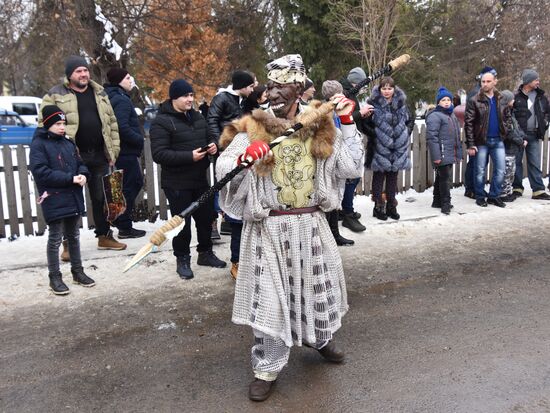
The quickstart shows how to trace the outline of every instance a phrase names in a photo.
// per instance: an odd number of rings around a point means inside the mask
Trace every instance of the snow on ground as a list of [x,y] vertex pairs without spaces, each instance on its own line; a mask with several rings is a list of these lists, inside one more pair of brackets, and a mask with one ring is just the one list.
[[[17,307],[48,302],[53,305],[74,308],[87,301],[111,295],[120,301],[137,300],[145,295],[149,289],[181,289],[198,296],[211,294],[222,289],[233,289],[233,283],[228,274],[230,268],[218,269],[196,266],[196,253],[192,257],[192,267],[196,278],[192,281],[181,281],[175,272],[175,260],[169,242],[128,272],[121,272],[127,261],[147,242],[148,238],[124,240],[129,246],[126,251],[101,251],[96,249],[97,243],[92,230],[81,230],[81,249],[85,270],[97,283],[96,287],[88,289],[68,283],[71,292],[70,296],[59,298],[49,292],[46,259],[46,248],[47,236],[25,236],[11,242],[5,239],[0,240],[0,308],[9,312],[15,311]],[[452,201],[454,208],[450,216],[442,215],[438,209],[431,208],[432,189],[420,193],[410,190],[398,196],[401,221],[381,221],[372,217],[373,202],[367,196],[356,196],[355,201],[356,210],[363,215],[360,221],[368,228],[363,233],[353,233],[345,228],[341,228],[342,235],[355,241],[354,247],[339,247],[345,267],[372,257],[389,253],[398,255],[400,251],[414,251],[439,239],[445,239],[447,247],[453,243],[468,243],[478,235],[496,235],[500,232],[515,231],[519,237],[523,231],[548,231],[550,227],[550,201],[532,201],[530,189],[526,189],[525,195],[503,209],[490,205],[486,208],[478,207],[473,200],[463,196],[464,188],[457,188],[452,191]],[[222,240],[214,248],[219,257],[229,262],[229,236],[222,236]],[[163,223],[136,223],[137,228],[146,229],[149,235]],[[66,280],[70,280],[70,265],[64,263],[61,268]],[[527,179],[524,184],[528,187]]]

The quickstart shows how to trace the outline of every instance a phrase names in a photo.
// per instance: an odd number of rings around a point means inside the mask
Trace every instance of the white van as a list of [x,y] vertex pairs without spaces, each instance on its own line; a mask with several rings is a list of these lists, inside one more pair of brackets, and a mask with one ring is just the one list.
[[28,96],[0,96],[0,108],[12,111],[17,112],[27,124],[36,125],[38,122],[38,115],[42,99],[40,98]]

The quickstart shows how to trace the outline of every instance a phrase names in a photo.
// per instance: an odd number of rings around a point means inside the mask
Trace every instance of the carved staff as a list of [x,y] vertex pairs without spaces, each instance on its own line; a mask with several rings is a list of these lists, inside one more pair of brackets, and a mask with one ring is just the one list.
[[[191,214],[202,205],[209,201],[211,197],[228,183],[239,173],[251,164],[252,160],[247,159],[228,173],[220,180],[206,191],[195,201],[179,214],[174,216],[152,234],[148,243],[141,248],[125,267],[123,272],[127,271],[138,263],[150,253],[157,250],[166,240],[166,233],[178,227],[183,223],[185,218]],[[305,113],[300,116],[300,122],[287,129],[283,134],[272,141],[269,145],[270,149],[276,146],[289,136],[306,126],[317,121],[322,117],[332,112],[335,107],[335,103],[331,102],[326,102],[316,109],[313,109]],[[362,81],[348,92],[348,97],[357,94],[361,88],[375,80],[394,71],[399,67],[408,63],[410,59],[410,55],[404,54],[388,63],[385,67],[379,70]]]

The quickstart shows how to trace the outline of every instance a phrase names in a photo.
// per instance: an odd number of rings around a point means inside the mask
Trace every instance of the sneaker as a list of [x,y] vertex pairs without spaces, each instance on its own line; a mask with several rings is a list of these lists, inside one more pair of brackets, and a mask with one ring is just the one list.
[[500,199],[502,201],[507,203],[514,202],[516,198],[516,196],[514,192],[512,192],[512,193],[505,196],[501,196]]
[[194,278],[194,275],[190,267],[190,255],[185,255],[183,256],[178,256],[176,257],[177,261],[177,272],[181,279],[188,280]]
[[68,242],[67,240],[63,240],[62,243],[63,249],[60,257],[61,261],[66,262],[70,262],[70,256],[68,248]]
[[126,249],[127,245],[123,243],[118,242],[113,236],[112,230],[109,230],[107,235],[102,235],[98,236],[98,250],[122,250]]
[[485,199],[486,198],[480,198],[476,199],[476,204],[481,207],[487,207],[488,205]]
[[231,269],[230,270],[230,274],[232,278],[232,279],[236,281],[238,273],[238,268],[239,264],[238,262],[236,263],[232,263]]
[[140,238],[146,235],[146,231],[144,230],[140,230],[133,228],[128,229],[130,230],[119,230],[118,235],[119,239],[138,238]]
[[84,273],[83,269],[78,269],[80,270],[71,270],[71,272],[73,276],[73,283],[76,284],[81,285],[85,287],[92,287],[95,285],[95,281]]
[[54,294],[59,295],[66,295],[70,293],[69,289],[62,279],[62,276],[61,272],[60,272],[53,274],[49,274],[50,282],[49,284],[50,288]]
[[211,239],[214,240],[220,240],[221,238],[219,231],[218,233],[217,223],[217,219],[212,222]]
[[226,267],[227,264],[216,256],[212,250],[211,250],[203,252],[199,252],[199,255],[197,260],[197,264],[203,266],[208,266],[216,268],[222,268]]
[[501,208],[503,208],[507,205],[499,198],[488,198],[487,201],[488,204],[491,204]]
[[541,192],[541,193],[537,195],[533,195],[532,198],[532,199],[537,200],[550,200],[550,195],[549,195],[545,192]]
[[346,214],[348,215],[344,215],[344,218],[342,222],[342,226],[347,228],[354,232],[361,232],[366,230],[366,227],[359,222],[358,219],[354,218],[352,214]]
[[230,223],[224,220],[222,220],[220,227],[220,234],[223,235],[231,235],[232,231],[232,228]]

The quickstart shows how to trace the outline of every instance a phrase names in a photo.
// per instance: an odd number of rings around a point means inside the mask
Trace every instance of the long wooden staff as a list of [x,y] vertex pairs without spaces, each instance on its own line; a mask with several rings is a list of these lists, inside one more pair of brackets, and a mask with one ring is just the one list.
[[[123,269],[123,273],[127,271],[138,263],[150,253],[157,250],[166,240],[165,234],[181,225],[186,217],[190,215],[202,205],[209,201],[211,197],[233,179],[239,173],[244,169],[251,164],[252,160],[246,160],[229,172],[220,180],[206,191],[195,201],[179,214],[174,216],[152,234],[148,243],[142,247]],[[300,116],[300,122],[287,129],[283,134],[272,141],[269,145],[270,148],[274,148],[285,139],[299,130],[333,111],[335,106],[334,102],[326,102],[316,109],[313,109],[305,113]],[[362,81],[348,92],[348,97],[357,94],[360,89],[374,80],[395,70],[399,67],[408,63],[410,56],[405,54],[391,61],[384,67]]]

